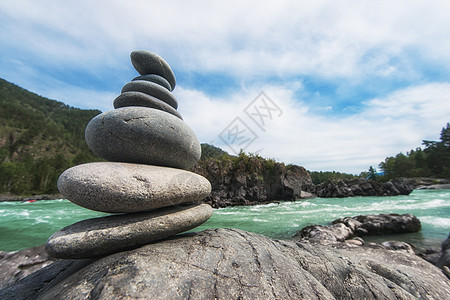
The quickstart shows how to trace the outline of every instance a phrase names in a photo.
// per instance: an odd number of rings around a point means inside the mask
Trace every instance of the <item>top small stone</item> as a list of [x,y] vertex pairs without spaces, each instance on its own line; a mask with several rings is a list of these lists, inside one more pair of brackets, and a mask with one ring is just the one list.
[[130,53],[131,61],[135,69],[142,75],[150,74],[154,74],[159,75],[163,77],[169,82],[171,87],[170,92],[175,88],[176,82],[175,76],[170,66],[163,58],[156,54],[148,51],[142,50],[137,50]]

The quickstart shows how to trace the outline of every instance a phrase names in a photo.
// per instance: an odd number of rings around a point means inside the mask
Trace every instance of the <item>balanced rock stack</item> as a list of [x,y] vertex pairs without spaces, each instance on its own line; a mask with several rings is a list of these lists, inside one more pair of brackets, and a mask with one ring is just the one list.
[[86,127],[85,137],[88,145],[96,154],[109,161],[84,164],[73,167],[62,173],[58,180],[58,189],[70,201],[80,206],[97,211],[122,214],[86,220],[68,226],[54,233],[47,241],[46,250],[50,256],[58,258],[83,258],[100,256],[141,246],[194,228],[206,221],[212,214],[212,208],[206,204],[198,203],[211,192],[211,185],[206,178],[185,170],[191,168],[200,159],[201,147],[194,133],[183,121],[177,110],[178,102],[171,92],[175,86],[175,77],[169,65],[158,55],[145,51],[133,51],[131,55],[131,60],[136,70],[141,74],[123,87],[122,92],[114,101],[114,110],[108,111],[93,118]]

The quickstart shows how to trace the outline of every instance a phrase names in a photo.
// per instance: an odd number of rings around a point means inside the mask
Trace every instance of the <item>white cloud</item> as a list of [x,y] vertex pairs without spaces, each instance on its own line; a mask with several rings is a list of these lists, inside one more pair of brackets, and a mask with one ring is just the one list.
[[[46,1],[12,1],[4,0],[0,6],[4,16],[2,39],[20,47],[26,47],[40,59],[71,65],[75,62],[86,69],[122,61],[121,57],[127,56],[132,49],[143,48],[158,52],[171,61],[174,67],[197,71],[216,71],[232,73],[236,76],[245,76],[271,72],[275,74],[317,74],[321,76],[357,76],[371,72],[381,72],[386,75],[393,70],[388,57],[403,56],[410,47],[416,48],[421,55],[438,58],[448,67],[450,62],[448,29],[450,21],[446,13],[450,7],[447,1],[415,1],[414,6],[408,1],[357,1],[280,1],[265,3],[253,1],[228,1],[223,3],[206,1],[66,1],[62,2]],[[373,53],[371,58],[366,57],[366,53]]]
[[363,110],[357,114],[338,118],[328,118],[311,113],[306,103],[299,102],[293,98],[294,90],[269,86],[264,87],[264,92],[283,110],[283,114],[270,120],[266,117],[266,131],[262,131],[242,110],[261,92],[254,88],[250,89],[247,94],[236,94],[227,99],[214,99],[198,92],[181,88],[178,92],[180,103],[180,109],[186,121],[196,132],[201,142],[212,143],[232,153],[225,143],[220,140],[219,135],[235,117],[241,117],[259,137],[244,150],[248,152],[257,152],[266,157],[271,157],[283,162],[300,164],[312,170],[332,170],[356,173],[367,170],[370,165],[376,167],[387,156],[396,154],[401,151],[405,152],[420,146],[423,139],[437,140],[441,129],[449,121],[450,111],[450,83],[440,83],[407,88],[382,98],[367,101]]
[[[252,125],[242,110],[263,90],[283,109],[283,115],[269,124],[265,132],[255,128],[259,138],[247,149],[282,161],[300,164],[314,170],[334,170],[358,172],[378,163],[386,157],[419,146],[422,139],[437,139],[440,129],[449,119],[449,83],[445,82],[450,69],[449,1],[357,1],[251,1],[88,1],[2,0],[0,6],[1,76],[47,97],[56,99],[77,107],[108,109],[123,84],[134,76],[128,54],[135,49],[145,49],[156,52],[170,63],[176,74],[224,74],[243,84],[235,92],[225,96],[214,97],[204,92],[201,86],[193,87],[180,82],[174,92],[180,102],[180,111],[189,125],[193,127],[202,142],[213,142],[220,146],[219,134],[237,116]],[[362,108],[350,98],[345,117],[332,116],[340,108],[331,102],[320,105],[306,102],[301,95],[321,95],[320,91],[306,89],[302,77],[326,78],[338,83],[337,91],[350,81],[370,87],[377,78],[402,80],[402,89],[379,96],[365,102]],[[74,73],[104,83],[101,89],[80,80],[74,83],[66,74]],[[269,82],[267,78],[286,78],[285,83]],[[420,67],[424,64],[433,75],[429,77]],[[428,64],[439,67],[430,71]],[[333,98],[324,92],[323,97]]]

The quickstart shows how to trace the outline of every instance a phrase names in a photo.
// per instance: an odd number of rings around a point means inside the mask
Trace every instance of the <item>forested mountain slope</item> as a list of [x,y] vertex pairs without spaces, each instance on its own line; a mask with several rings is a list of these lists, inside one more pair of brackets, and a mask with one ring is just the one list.
[[84,140],[84,128],[90,119],[101,112],[97,110],[85,110],[74,108],[54,100],[50,100],[23,89],[0,78],[0,193],[11,193],[21,195],[39,193],[56,193],[56,179],[62,171],[73,165],[85,162],[100,160],[90,151]]

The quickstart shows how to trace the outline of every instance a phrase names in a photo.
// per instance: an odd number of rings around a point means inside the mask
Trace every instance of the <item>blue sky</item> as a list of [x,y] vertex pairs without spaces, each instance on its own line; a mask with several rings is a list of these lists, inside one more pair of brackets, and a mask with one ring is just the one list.
[[[200,141],[214,144],[231,153],[239,148],[287,163],[299,164],[310,170],[331,170],[358,173],[378,164],[386,157],[418,147],[424,139],[437,140],[441,129],[450,119],[450,1],[273,1],[266,3],[259,1],[53,1],[38,0],[30,1],[1,0],[0,5],[0,77],[43,96],[80,108],[93,108],[105,111],[112,109],[112,102],[125,84],[138,74],[131,65],[129,54],[135,49],[145,49],[159,54],[170,64],[177,78],[177,84],[174,93],[179,102],[179,110],[187,123],[196,133]],[[264,119],[264,127],[257,123]]]

